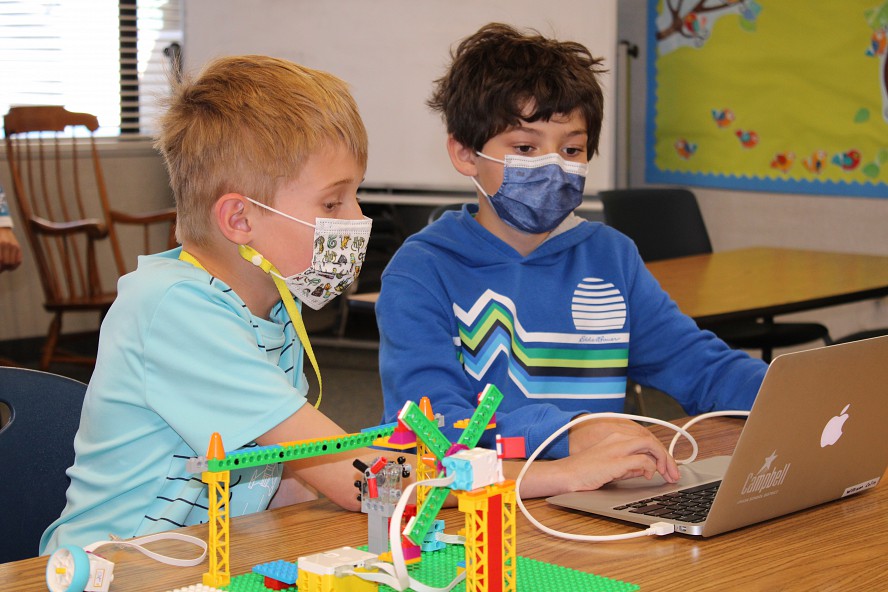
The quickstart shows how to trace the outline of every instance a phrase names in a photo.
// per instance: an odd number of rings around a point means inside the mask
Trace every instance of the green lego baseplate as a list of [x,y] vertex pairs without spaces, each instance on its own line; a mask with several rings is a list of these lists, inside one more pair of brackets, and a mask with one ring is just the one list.
[[[637,585],[519,556],[517,560],[517,592],[632,592],[640,589]],[[429,586],[442,587],[450,583],[456,575],[456,565],[465,560],[465,548],[460,545],[447,545],[442,550],[423,553],[421,562],[407,567],[411,577]],[[233,576],[230,585],[222,589],[231,592],[273,592],[270,588],[264,587],[264,578],[254,572],[240,576]],[[394,588],[384,585],[379,585],[379,592],[394,592]],[[465,592],[465,583],[463,581],[452,589],[457,592]],[[283,592],[298,592],[298,587],[283,588]],[[362,550],[367,550],[366,546],[357,547]]]

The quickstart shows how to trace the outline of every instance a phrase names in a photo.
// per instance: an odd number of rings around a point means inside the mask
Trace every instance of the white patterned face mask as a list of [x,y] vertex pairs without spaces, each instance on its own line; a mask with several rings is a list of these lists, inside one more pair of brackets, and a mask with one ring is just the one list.
[[284,281],[292,294],[314,310],[318,310],[342,293],[353,283],[358,276],[364,261],[372,224],[372,220],[368,217],[358,220],[349,220],[329,218],[317,218],[314,224],[306,222],[245,196],[243,197],[258,206],[315,229],[312,265],[303,272],[286,277],[271,272]]

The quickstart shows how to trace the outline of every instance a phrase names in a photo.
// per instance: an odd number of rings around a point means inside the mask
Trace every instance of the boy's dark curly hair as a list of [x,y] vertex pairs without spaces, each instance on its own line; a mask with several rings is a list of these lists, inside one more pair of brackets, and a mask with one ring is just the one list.
[[[605,71],[600,67],[603,59],[593,57],[587,48],[579,43],[549,39],[532,30],[525,35],[508,25],[492,22],[461,42],[451,55],[452,62],[446,74],[435,82],[435,91],[427,103],[429,107],[442,113],[449,134],[465,146],[480,150],[489,139],[525,121],[548,120],[558,114],[568,115],[578,109],[585,119],[588,134],[586,155],[590,159],[597,152],[603,116],[603,94],[597,78]],[[527,107],[532,106],[533,114],[525,115]]]

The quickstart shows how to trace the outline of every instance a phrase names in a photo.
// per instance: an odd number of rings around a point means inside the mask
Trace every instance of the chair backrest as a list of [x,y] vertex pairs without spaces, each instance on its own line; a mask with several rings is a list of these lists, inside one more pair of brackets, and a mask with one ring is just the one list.
[[445,204],[435,207],[430,213],[426,224],[430,224],[434,222],[443,215],[446,211],[456,211],[461,210],[464,204],[462,203],[453,203],[449,204]]
[[599,193],[604,209],[604,222],[633,239],[644,262],[713,252],[711,242],[695,196],[690,190],[678,188],[641,188],[603,191]]
[[49,373],[23,368],[0,367],[0,401],[10,408],[10,419],[0,430],[0,555],[0,563],[36,556],[42,532],[61,514],[66,502],[65,494],[70,481],[64,472],[74,461],[73,440],[79,424],[81,409],[87,385],[72,379]]
[[13,107],[4,117],[7,157],[13,184],[13,191],[36,262],[48,304],[54,305],[68,302],[89,300],[104,291],[99,273],[99,256],[96,251],[97,245],[109,238],[108,221],[105,215],[107,196],[93,136],[76,137],[75,128],[87,130],[90,134],[98,128],[98,120],[90,114],[69,112],[61,107]]
[[[135,257],[124,258],[115,223],[140,224],[145,228],[144,241],[149,241],[148,223],[162,222],[167,226],[152,230],[165,248],[171,241],[169,228],[176,218],[173,208],[145,216],[120,213],[111,208],[102,166],[93,133],[100,127],[97,118],[91,114],[70,112],[59,106],[12,107],[4,117],[5,140],[14,194],[42,281],[47,303],[53,305],[85,302],[104,292],[112,292],[118,276],[134,267]],[[103,285],[99,269],[112,268],[114,277],[109,277]],[[141,253],[148,252],[150,247],[147,243]]]

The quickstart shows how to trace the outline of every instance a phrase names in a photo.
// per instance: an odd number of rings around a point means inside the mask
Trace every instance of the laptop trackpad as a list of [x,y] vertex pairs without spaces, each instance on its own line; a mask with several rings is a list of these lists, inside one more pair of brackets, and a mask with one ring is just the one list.
[[619,481],[615,481],[604,486],[598,491],[615,490],[623,491],[654,488],[659,492],[666,492],[671,489],[678,490],[687,488],[721,479],[725,475],[731,456],[718,456],[684,465],[679,465],[680,477],[679,483],[673,484],[667,483],[658,473],[649,480],[641,477]]

